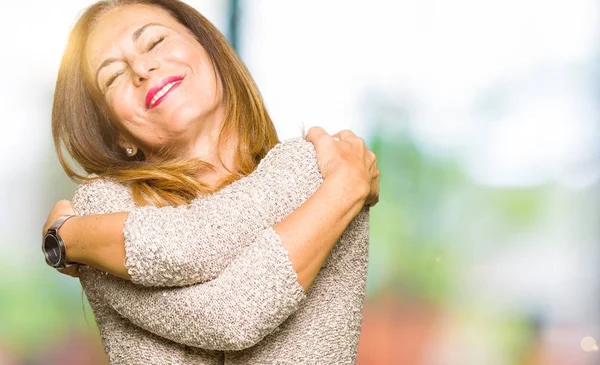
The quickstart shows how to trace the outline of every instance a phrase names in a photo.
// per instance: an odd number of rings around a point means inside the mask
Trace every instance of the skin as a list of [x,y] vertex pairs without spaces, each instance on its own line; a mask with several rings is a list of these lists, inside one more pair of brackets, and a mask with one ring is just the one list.
[[[140,148],[149,159],[159,150],[168,149],[173,156],[197,157],[213,164],[218,169],[198,176],[201,180],[215,182],[224,176],[227,168],[234,169],[231,152],[237,137],[227,138],[230,143],[217,150],[217,139],[223,120],[222,90],[209,58],[203,48],[187,30],[162,9],[144,5],[132,5],[114,9],[100,17],[86,47],[87,63],[87,76],[93,81],[98,74],[97,86],[121,130],[121,144],[123,148]],[[307,140],[313,143],[317,152],[317,159],[324,181],[314,195],[298,209],[273,227],[283,242],[302,287],[308,290],[332,247],[352,220],[365,204],[372,205],[378,202],[379,178],[375,155],[366,148],[363,140],[347,130],[338,133],[335,140],[321,128],[313,127],[308,131]],[[68,220],[59,231],[67,247],[67,260],[91,266],[126,279],[130,277],[123,263],[125,256],[123,229],[128,212],[111,214],[75,217]],[[160,105],[151,109],[146,108],[145,102],[147,91],[166,76],[185,75],[180,87],[172,92]],[[56,204],[43,228],[43,233],[60,215],[74,214],[69,201],[61,201]],[[134,42],[132,35],[148,24],[162,24],[147,26]],[[76,266],[61,272],[77,277]],[[117,59],[107,67],[99,68],[107,59]],[[224,166],[219,163],[219,152],[223,156]]]
[[[197,157],[217,167],[217,171],[204,173],[199,179],[215,181],[227,173],[219,161],[216,143],[223,120],[224,107],[221,85],[208,54],[190,32],[161,8],[138,4],[115,8],[101,16],[90,36],[85,50],[86,60],[86,75],[102,94],[118,125],[121,134],[120,143],[123,148],[141,149],[150,161],[160,151],[167,151],[173,156]],[[151,88],[160,84],[163,79],[171,76],[184,76],[183,81],[156,107],[148,109],[146,105],[146,95]],[[222,151],[225,165],[232,165],[233,157],[231,152],[236,144],[232,138]],[[131,35],[143,28],[135,42]],[[117,60],[100,68],[107,59]]]

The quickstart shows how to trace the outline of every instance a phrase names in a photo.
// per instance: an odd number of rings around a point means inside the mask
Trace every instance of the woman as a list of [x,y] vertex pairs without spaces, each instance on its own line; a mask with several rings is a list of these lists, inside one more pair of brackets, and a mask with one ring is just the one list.
[[[124,278],[118,278],[86,266],[81,268],[81,280],[99,323],[107,353],[114,364],[145,363],[350,363],[354,362],[364,288],[368,216],[363,204],[377,202],[377,173],[374,157],[349,130],[338,135],[338,143],[318,129],[311,129],[308,137],[317,151],[317,160],[311,145],[299,138],[276,146],[276,134],[253,81],[221,35],[202,16],[181,2],[165,1],[116,1],[96,3],[84,13],[73,30],[59,73],[53,112],[53,129],[59,157],[69,176],[77,176],[61,155],[60,143],[87,172],[104,176],[80,187],[73,202],[79,216],[68,220],[61,229],[69,259]],[[62,202],[51,213],[46,227],[70,208]],[[186,206],[135,208],[145,204]]]

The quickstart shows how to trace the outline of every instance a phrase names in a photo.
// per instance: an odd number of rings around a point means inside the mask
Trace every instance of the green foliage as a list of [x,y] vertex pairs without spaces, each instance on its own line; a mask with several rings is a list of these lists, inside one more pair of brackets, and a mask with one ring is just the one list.
[[457,290],[463,270],[472,253],[498,244],[507,235],[532,227],[539,219],[544,210],[544,192],[542,188],[519,189],[500,189],[478,185],[468,176],[458,157],[450,155],[441,156],[430,154],[417,143],[407,131],[398,130],[394,132],[377,127],[368,144],[378,157],[378,166],[380,170],[380,202],[371,211],[371,239],[368,289],[370,295],[390,290],[407,295],[413,295],[428,301],[443,302]]
[[[2,282],[0,286],[0,337],[4,341],[4,345],[16,352],[26,355],[40,349],[40,345],[51,343],[54,338],[67,331],[79,328],[94,331],[96,327],[87,299],[81,297],[82,289],[77,279],[55,273],[52,268],[39,266],[32,270],[23,272],[18,275],[13,275],[10,281]],[[85,322],[85,315],[88,319],[88,323]]]

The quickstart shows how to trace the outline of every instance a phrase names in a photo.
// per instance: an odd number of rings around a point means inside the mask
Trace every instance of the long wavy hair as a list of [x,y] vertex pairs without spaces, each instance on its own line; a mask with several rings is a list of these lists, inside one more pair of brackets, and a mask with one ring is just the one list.
[[[254,170],[260,161],[273,146],[279,142],[276,131],[256,85],[245,66],[222,34],[203,16],[189,5],[177,0],[104,0],[91,5],[79,18],[71,32],[67,46],[61,62],[55,89],[52,116],[52,130],[55,147],[60,162],[67,175],[76,182],[88,179],[87,175],[76,172],[66,153],[88,174],[95,174],[99,178],[107,178],[130,186],[136,204],[161,206],[170,205],[185,205],[198,196],[211,194]],[[199,170],[214,167],[207,162],[196,159],[171,158],[164,156],[150,163],[140,150],[135,156],[128,156],[118,142],[119,132],[103,100],[99,97],[85,76],[85,47],[88,37],[100,16],[109,10],[130,4],[144,4],[159,7],[170,13],[179,23],[188,28],[209,55],[222,86],[225,111],[223,124],[218,139],[219,150],[224,140],[236,133],[239,142],[234,158],[237,171],[232,171],[214,188],[196,179]]]

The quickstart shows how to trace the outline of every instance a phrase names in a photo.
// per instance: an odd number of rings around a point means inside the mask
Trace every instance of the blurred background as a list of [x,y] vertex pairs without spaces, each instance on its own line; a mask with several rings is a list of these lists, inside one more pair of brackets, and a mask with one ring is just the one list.
[[[345,1],[189,0],[190,4],[210,19],[230,40],[254,76],[283,140],[300,135],[301,126],[321,125],[331,134],[347,127],[363,137],[377,154],[381,173],[381,201],[371,212],[371,238],[368,289],[357,364],[462,365],[599,365],[600,320],[600,188],[600,2],[592,0],[359,0]],[[75,185],[67,179],[57,160],[51,139],[50,116],[56,74],[69,32],[76,18],[93,1],[79,0],[44,1],[32,0],[0,4],[1,55],[0,59],[2,126],[0,194],[0,365],[107,364],[92,313],[77,279],[57,274],[45,265],[40,250],[41,228],[52,205],[61,198],[71,199]]]

